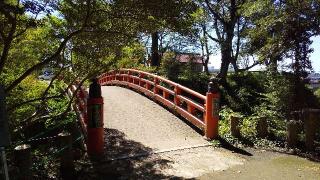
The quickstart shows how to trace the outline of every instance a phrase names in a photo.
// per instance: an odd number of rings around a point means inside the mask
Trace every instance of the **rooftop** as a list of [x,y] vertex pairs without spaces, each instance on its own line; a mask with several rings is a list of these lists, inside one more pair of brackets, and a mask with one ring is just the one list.
[[195,63],[202,64],[202,56],[201,56],[198,54],[177,54],[176,57],[177,60],[182,63],[186,63],[191,61]]

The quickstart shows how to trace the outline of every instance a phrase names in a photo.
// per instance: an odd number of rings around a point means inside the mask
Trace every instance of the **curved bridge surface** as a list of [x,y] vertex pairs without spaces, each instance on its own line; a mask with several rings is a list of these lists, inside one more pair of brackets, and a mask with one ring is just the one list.
[[208,142],[197,132],[176,116],[161,106],[136,92],[125,88],[114,86],[102,86],[102,95],[104,98],[104,122],[105,128],[116,129],[125,133],[126,138],[142,144],[153,149],[155,151],[160,151],[178,148],[181,148],[193,146],[199,146],[208,144]]
[[115,70],[101,75],[98,80],[101,85],[119,85],[139,92],[144,94],[153,100],[160,103],[169,109],[180,115],[204,133],[205,137],[209,139],[218,138],[218,125],[219,113],[218,109],[219,105],[219,93],[214,90],[213,83],[210,84],[208,91],[205,96],[188,88],[164,78],[150,73],[132,69],[121,69],[119,70]]

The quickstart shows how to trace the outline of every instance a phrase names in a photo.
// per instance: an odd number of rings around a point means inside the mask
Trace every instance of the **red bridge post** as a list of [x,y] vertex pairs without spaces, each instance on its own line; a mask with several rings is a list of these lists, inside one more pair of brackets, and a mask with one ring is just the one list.
[[206,94],[206,100],[205,127],[205,137],[208,139],[216,139],[218,136],[218,131],[219,111],[219,105],[220,95],[218,91],[218,84],[211,81],[208,86],[208,91]]
[[178,96],[181,94],[181,89],[177,86],[175,86],[174,91],[175,95],[174,93],[174,104],[179,107],[180,105],[180,100]]
[[158,94],[159,91],[157,85],[158,87],[159,81],[155,76],[154,81],[154,87],[153,92],[154,94]]
[[103,117],[103,99],[101,95],[101,87],[98,83],[97,79],[93,79],[91,86],[90,84],[89,93],[89,97],[87,103],[88,124],[87,128],[88,138],[87,147],[89,156],[96,158],[97,157],[101,157],[104,153],[104,138]]

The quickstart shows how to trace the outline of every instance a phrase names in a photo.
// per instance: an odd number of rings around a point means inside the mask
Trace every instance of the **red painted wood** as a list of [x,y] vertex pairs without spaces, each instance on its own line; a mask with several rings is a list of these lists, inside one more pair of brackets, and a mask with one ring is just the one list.
[[[104,73],[102,77],[106,80],[102,82],[102,85],[124,85],[136,90],[157,101],[169,108],[175,111],[204,132],[207,138],[213,138],[217,137],[218,119],[220,118],[212,115],[214,108],[213,99],[219,100],[219,96],[210,94],[205,96],[201,94],[183,86],[164,78],[150,73],[132,69],[121,69],[118,71],[111,71],[108,73]],[[194,115],[196,109],[203,113],[204,120],[200,119]],[[191,99],[187,97],[183,96],[183,94],[188,94],[202,101],[200,102],[196,102]],[[187,111],[180,106],[182,101],[187,104]],[[164,83],[171,88],[168,88],[161,85]],[[173,95],[173,100],[170,100],[170,95]],[[159,91],[163,91],[160,96]],[[123,78],[116,78],[121,77]]]

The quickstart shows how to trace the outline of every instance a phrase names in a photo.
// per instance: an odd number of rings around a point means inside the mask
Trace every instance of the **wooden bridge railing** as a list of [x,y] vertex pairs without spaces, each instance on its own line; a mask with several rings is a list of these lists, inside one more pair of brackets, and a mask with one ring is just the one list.
[[75,103],[73,104],[73,108],[77,115],[80,122],[81,128],[83,132],[85,139],[87,139],[87,119],[88,121],[87,112],[87,106],[88,92],[81,86],[78,91],[77,91],[78,86],[79,85],[72,85],[68,90],[68,96],[71,98],[76,91],[78,92],[77,93],[75,96]]
[[101,86],[98,84],[97,79],[92,79],[92,83],[90,85],[89,90],[89,94],[85,87],[77,84],[73,85],[68,88],[68,96],[76,98],[73,104],[73,109],[76,113],[81,126],[82,132],[84,136],[86,144],[86,148],[89,156],[93,158],[99,158],[103,156],[104,152],[104,145],[105,141],[104,137],[103,112],[103,97],[101,97]]
[[162,77],[149,73],[132,69],[121,69],[108,72],[101,75],[98,80],[101,85],[121,85],[130,88],[132,88],[161,103],[165,106],[179,114],[190,122],[204,132],[205,136],[210,139],[218,137],[218,121],[219,93],[207,92],[206,96],[192,90]]

